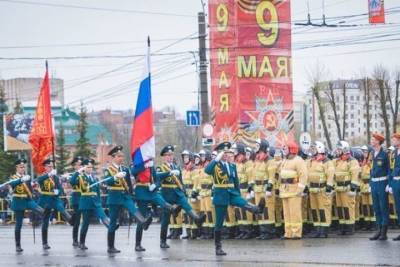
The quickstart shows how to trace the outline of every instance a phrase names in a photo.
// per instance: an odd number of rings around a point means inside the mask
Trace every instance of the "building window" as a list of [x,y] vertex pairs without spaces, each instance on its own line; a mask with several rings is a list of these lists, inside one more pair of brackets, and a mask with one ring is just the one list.
[[351,123],[351,128],[354,128],[354,123]]
[[354,96],[351,96],[350,99],[352,101],[354,101]]
[[350,108],[350,110],[354,110],[354,105],[351,105]]
[[360,100],[360,96],[357,96],[356,99],[358,102]]
[[354,119],[354,114],[351,114],[350,117],[352,119]]

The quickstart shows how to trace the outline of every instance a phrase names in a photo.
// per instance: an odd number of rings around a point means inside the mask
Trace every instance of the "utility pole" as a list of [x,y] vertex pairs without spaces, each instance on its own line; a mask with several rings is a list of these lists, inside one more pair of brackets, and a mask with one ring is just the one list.
[[207,69],[206,46],[206,27],[205,12],[198,12],[198,22],[199,44],[199,67],[200,91],[201,109],[202,123],[209,122],[209,115],[208,92]]

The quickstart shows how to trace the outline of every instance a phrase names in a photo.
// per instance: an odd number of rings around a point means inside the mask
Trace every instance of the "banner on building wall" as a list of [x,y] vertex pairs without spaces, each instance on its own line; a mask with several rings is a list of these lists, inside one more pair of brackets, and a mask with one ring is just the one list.
[[33,121],[33,115],[28,113],[20,114],[9,113],[4,115],[4,150],[9,151],[30,150],[31,147],[28,141],[30,131],[32,127]]
[[385,23],[385,17],[384,4],[384,0],[368,0],[369,19],[369,23],[372,24],[378,24]]
[[258,138],[266,138],[272,145],[279,146],[293,137],[293,107],[291,69],[291,27],[290,0],[263,1],[257,0],[209,0],[211,80],[212,111],[214,115],[215,135],[217,142],[225,140],[240,141],[250,145]]

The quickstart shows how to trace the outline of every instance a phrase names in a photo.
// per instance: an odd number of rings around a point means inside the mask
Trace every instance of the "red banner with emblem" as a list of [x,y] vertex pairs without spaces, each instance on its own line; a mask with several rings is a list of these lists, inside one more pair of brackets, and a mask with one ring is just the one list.
[[384,0],[368,0],[369,19],[369,23],[372,24],[378,24],[385,23],[385,17],[384,4]]
[[263,1],[257,0],[209,0],[211,80],[211,87],[212,109],[215,119],[214,123],[217,143],[224,140],[241,141],[250,145],[258,138],[266,138],[272,145],[279,146],[287,140],[293,138],[293,109],[291,63],[291,25],[290,0]]
[[50,97],[50,86],[47,67],[46,72],[43,80],[38,100],[37,105],[35,116],[32,127],[29,137],[29,142],[32,147],[32,162],[37,173],[40,174],[44,172],[44,168],[42,163],[54,150],[54,137],[52,123],[52,119]]

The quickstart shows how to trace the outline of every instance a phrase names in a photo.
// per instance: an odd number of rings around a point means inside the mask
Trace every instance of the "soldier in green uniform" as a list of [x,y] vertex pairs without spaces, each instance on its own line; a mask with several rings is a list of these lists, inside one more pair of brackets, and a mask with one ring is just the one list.
[[48,244],[48,228],[50,216],[52,211],[57,211],[73,226],[72,217],[65,209],[63,201],[60,199],[60,195],[65,195],[63,188],[61,185],[59,177],[57,176],[57,172],[54,168],[54,159],[48,159],[42,162],[45,169],[45,173],[38,177],[37,181],[40,187],[40,197],[38,203],[44,210],[44,214],[42,226],[42,241],[43,249],[47,250],[51,248]]
[[[156,182],[156,173],[154,167],[154,161],[151,159],[144,163],[144,164],[132,167],[132,173],[135,177],[136,182],[135,193],[135,197],[137,201],[139,210],[146,217],[150,212],[149,204],[155,204],[159,206],[163,209],[171,213],[175,216],[181,211],[181,207],[177,205],[172,205],[165,201],[161,194],[159,192],[160,183]],[[136,229],[136,236],[135,251],[141,252],[146,250],[141,246],[141,242],[143,233],[143,227],[139,224]]]
[[228,205],[236,206],[242,208],[255,214],[261,214],[264,212],[265,204],[265,198],[261,199],[257,206],[249,203],[241,197],[237,172],[235,164],[227,162],[229,150],[231,147],[231,142],[223,142],[216,147],[216,150],[220,151],[216,157],[209,163],[205,169],[206,173],[213,176],[214,184],[214,190],[213,203],[215,207],[216,215],[215,232],[214,236],[215,240],[216,256],[227,255],[222,249],[221,238],[221,231],[226,214]]
[[16,173],[10,177],[11,182],[9,184],[11,187],[13,192],[12,196],[11,209],[14,211],[16,220],[15,227],[15,236],[16,252],[22,252],[23,250],[21,247],[21,231],[24,214],[25,210],[31,210],[43,216],[44,211],[33,199],[33,191],[30,183],[31,179],[29,175],[26,175],[25,167],[26,161],[25,159],[18,159],[15,163],[16,169]]
[[[188,202],[184,189],[182,180],[182,176],[180,168],[175,164],[173,156],[174,148],[172,145],[166,145],[161,151],[160,155],[164,158],[164,163],[159,167],[161,172],[157,172],[157,179],[161,184],[161,192],[164,199],[168,202],[172,204],[177,204],[181,206],[187,215],[193,219],[197,227],[201,227],[205,220],[205,216],[204,214],[200,216],[193,210],[191,206]],[[164,210],[162,216],[161,222],[160,243],[160,247],[165,249],[170,247],[166,243],[170,214],[169,210]]]
[[126,208],[131,216],[135,218],[138,224],[142,225],[143,229],[147,230],[152,220],[151,216],[144,218],[140,211],[136,208],[132,198],[133,190],[129,169],[122,165],[124,161],[123,146],[117,146],[109,151],[108,155],[111,156],[111,162],[104,173],[104,180],[107,185],[108,193],[107,200],[107,204],[109,207],[110,225],[108,231],[108,253],[119,253],[120,251],[114,247],[115,239],[115,232],[117,228],[117,220],[119,217],[120,212],[122,208]]
[[[73,228],[72,232],[73,242],[73,247],[78,247],[79,243],[78,242],[78,237],[79,227],[81,219],[81,213],[79,209],[79,202],[81,193],[79,189],[79,185],[73,185],[70,181],[72,188],[72,192],[70,198],[70,206],[72,207],[73,211]],[[71,163],[74,169],[74,174],[73,172],[71,176],[69,181],[78,179],[77,178],[81,173],[83,169],[82,164],[83,158],[80,156],[74,157]]]
[[95,163],[93,159],[87,159],[83,161],[83,162],[78,175],[74,175],[70,180],[71,185],[79,190],[80,194],[79,204],[78,206],[80,214],[82,214],[83,220],[80,231],[79,249],[84,250],[88,249],[85,245],[86,236],[88,231],[91,216],[95,215],[104,225],[108,228],[110,224],[110,220],[105,213],[101,205],[100,192],[99,184],[94,185],[98,180],[94,177],[93,172],[93,167],[94,163]]

